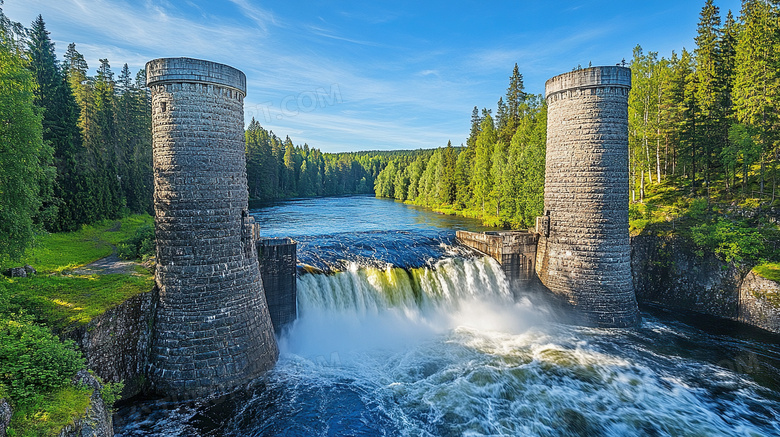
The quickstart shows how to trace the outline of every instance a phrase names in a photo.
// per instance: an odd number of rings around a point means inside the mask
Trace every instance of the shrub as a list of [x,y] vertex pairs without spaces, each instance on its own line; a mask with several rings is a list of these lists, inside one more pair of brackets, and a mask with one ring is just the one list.
[[710,224],[706,223],[692,227],[691,232],[694,241],[701,249],[696,252],[699,256],[703,255],[703,249],[711,249],[728,262],[756,261],[765,249],[764,239],[760,232],[739,221],[733,221],[721,218],[716,223]]
[[28,318],[18,317],[0,320],[0,382],[14,402],[22,404],[37,401],[41,395],[63,387],[69,383],[77,371],[85,367],[85,361],[72,340],[62,342],[47,328],[33,324]]
[[695,219],[699,219],[707,213],[708,209],[708,203],[707,199],[703,198],[697,198],[692,200],[688,209],[688,214],[691,218]]
[[112,409],[115,402],[121,399],[121,393],[124,388],[124,382],[118,382],[114,383],[108,382],[109,383],[104,383],[100,391],[101,397],[102,397],[107,408]]
[[156,242],[154,227],[150,224],[139,227],[133,236],[117,245],[117,253],[120,258],[130,260],[140,258],[145,259],[155,254]]

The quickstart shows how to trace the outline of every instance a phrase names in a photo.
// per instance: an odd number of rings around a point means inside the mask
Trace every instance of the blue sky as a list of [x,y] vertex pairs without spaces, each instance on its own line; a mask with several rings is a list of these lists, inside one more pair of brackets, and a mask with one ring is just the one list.
[[[245,71],[249,83],[245,107],[247,122],[253,117],[280,136],[289,135],[296,144],[307,143],[326,152],[361,150],[426,148],[465,143],[473,106],[492,108],[505,93],[514,63],[518,63],[528,92],[543,93],[545,80],[579,65],[612,65],[631,57],[634,45],[669,57],[671,50],[692,49],[698,17],[705,0],[635,0],[462,1],[337,1],[321,2],[238,0],[215,1],[197,0],[5,0],[3,10],[9,18],[29,26],[38,13],[42,14],[61,60],[69,42],[74,42],[94,72],[100,58],[107,58],[116,73],[125,62],[135,72],[153,58],[187,56],[225,63]],[[729,8],[738,16],[740,0],[715,0],[723,18]]]

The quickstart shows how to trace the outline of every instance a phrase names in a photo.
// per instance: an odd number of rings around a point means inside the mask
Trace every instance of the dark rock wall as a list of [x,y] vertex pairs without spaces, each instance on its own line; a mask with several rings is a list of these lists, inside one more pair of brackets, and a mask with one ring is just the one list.
[[638,311],[631,275],[628,217],[628,97],[631,83],[631,71],[623,67],[593,67],[556,76],[546,82],[546,98],[548,106],[546,163],[544,205],[549,218],[549,236],[546,229],[539,239],[536,260],[536,272],[542,283],[554,293],[564,298],[583,316],[585,323],[608,327],[634,326],[638,321]]
[[710,252],[698,257],[694,242],[679,236],[666,237],[647,235],[632,237],[631,254],[634,285],[639,302],[655,303],[671,309],[689,310],[735,320],[775,332],[780,332],[780,308],[773,304],[773,297],[780,295],[780,284],[767,280],[749,272],[747,267],[724,262]]
[[638,301],[658,303],[670,308],[684,309],[734,319],[738,316],[738,291],[742,274],[735,266],[724,263],[711,253],[705,253],[703,257],[696,256],[693,242],[681,237],[640,236],[632,237],[632,268],[635,289]]
[[68,336],[78,344],[86,359],[88,368],[92,370],[106,382],[123,382],[125,386],[122,395],[124,399],[140,393],[144,388],[145,379],[144,374],[148,361],[151,342],[156,294],[156,290],[132,297],[116,307],[93,319],[90,323],[71,332]]

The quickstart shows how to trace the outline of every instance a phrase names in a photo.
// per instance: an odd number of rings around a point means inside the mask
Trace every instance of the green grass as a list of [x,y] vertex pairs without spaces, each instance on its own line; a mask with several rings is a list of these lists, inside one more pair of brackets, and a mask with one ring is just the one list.
[[68,425],[85,412],[89,404],[92,392],[91,388],[68,385],[61,389],[47,395],[37,404],[22,407],[15,410],[7,432],[10,437],[32,437],[57,436],[64,426]]
[[154,284],[152,275],[141,267],[141,272],[131,275],[118,274],[102,275],[38,275],[26,278],[4,278],[0,284],[0,294],[6,294],[11,308],[23,309],[41,322],[60,332],[69,330],[87,323],[97,316],[135,295],[151,290]]
[[780,282],[780,263],[763,263],[753,268],[753,272],[758,275],[771,281]]
[[[134,236],[139,228],[154,223],[150,215],[135,215],[119,220],[106,221],[92,226],[86,226],[75,232],[39,235],[33,248],[27,251],[20,261],[2,263],[0,269],[28,264],[39,270],[36,275],[24,278],[13,278],[0,277],[0,320],[12,313],[23,312],[32,316],[36,322],[45,325],[62,334],[87,323],[97,316],[135,295],[151,290],[154,283],[152,274],[140,265],[129,274],[78,275],[69,273],[73,269],[93,262],[112,254],[117,244]],[[91,389],[69,385],[50,393],[43,393],[14,406],[14,414],[9,430],[8,436],[57,436],[62,428],[84,413],[89,404]],[[0,385],[0,397],[5,390]]]
[[153,224],[153,218],[148,215],[133,215],[120,220],[107,220],[92,226],[83,226],[81,230],[66,233],[42,234],[37,236],[34,246],[27,251],[20,261],[14,262],[5,261],[0,267],[3,271],[10,267],[28,264],[37,269],[39,273],[57,273],[83,266],[112,254],[115,245],[133,236],[141,226]]
[[135,215],[120,220],[106,221],[93,226],[84,226],[80,231],[42,235],[21,261],[11,265],[30,264],[39,271],[35,276],[26,278],[0,278],[0,303],[7,302],[10,312],[22,309],[56,331],[62,331],[87,323],[96,316],[137,294],[151,290],[153,286],[153,277],[147,270],[139,266],[133,274],[85,275],[70,275],[67,271],[91,263],[111,254],[115,245],[134,235],[141,226],[153,224],[153,218],[148,215]]

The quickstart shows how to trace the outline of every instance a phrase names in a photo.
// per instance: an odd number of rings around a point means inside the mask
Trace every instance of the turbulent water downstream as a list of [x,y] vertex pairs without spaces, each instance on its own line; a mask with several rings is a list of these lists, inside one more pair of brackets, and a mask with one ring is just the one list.
[[495,261],[474,255],[454,243],[454,228],[479,230],[475,222],[434,214],[393,202],[364,197],[292,201],[261,208],[253,212],[268,236],[291,236],[299,241],[299,261],[331,274],[302,273],[298,280],[298,319],[279,339],[281,357],[275,369],[246,389],[216,400],[138,399],[122,407],[114,418],[118,436],[262,435],[393,436],[527,435],[532,436],[623,436],[627,435],[746,436],[780,436],[780,337],[729,323],[696,316],[674,316],[659,310],[645,309],[640,329],[612,330],[571,326],[541,297],[512,289]]

